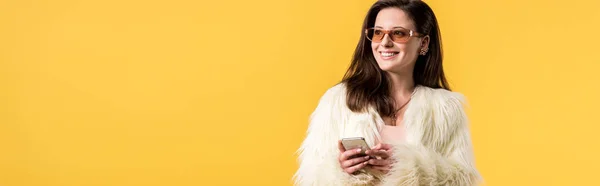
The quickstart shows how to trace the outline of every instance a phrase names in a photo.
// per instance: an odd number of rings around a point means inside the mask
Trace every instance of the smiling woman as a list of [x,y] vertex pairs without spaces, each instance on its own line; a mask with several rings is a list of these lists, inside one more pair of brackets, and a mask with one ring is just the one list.
[[[372,5],[363,24],[363,31],[350,66],[341,82],[327,91],[312,114],[308,133],[300,149],[300,166],[295,175],[296,185],[473,185],[480,183],[481,177],[475,168],[468,122],[462,105],[463,96],[456,92],[451,92],[443,72],[442,61],[441,38],[436,18],[431,8],[425,2],[414,0],[381,0]],[[364,152],[360,149],[345,149],[339,140],[353,137],[364,138],[371,148]]]

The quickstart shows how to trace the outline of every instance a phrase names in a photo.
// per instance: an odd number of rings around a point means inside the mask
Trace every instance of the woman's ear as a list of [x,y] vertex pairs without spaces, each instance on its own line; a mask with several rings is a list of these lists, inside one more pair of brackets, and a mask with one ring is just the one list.
[[430,39],[430,37],[431,36],[427,35],[423,37],[421,44],[421,49],[429,50],[428,49]]
[[426,52],[427,54],[430,39],[429,35],[425,35],[427,36],[424,36],[421,42],[420,55],[426,55]]

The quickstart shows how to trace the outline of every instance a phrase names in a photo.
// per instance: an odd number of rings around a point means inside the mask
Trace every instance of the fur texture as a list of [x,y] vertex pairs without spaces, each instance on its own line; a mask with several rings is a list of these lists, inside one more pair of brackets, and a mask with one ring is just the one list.
[[337,140],[346,137],[364,137],[370,146],[375,146],[376,141],[380,141],[379,131],[385,123],[374,108],[369,108],[367,112],[357,113],[350,111],[346,104],[346,89],[344,84],[338,84],[328,90],[321,98],[317,107],[311,115],[306,137],[298,151],[299,168],[294,176],[294,183],[301,186],[330,185],[382,185],[387,186],[410,185],[448,185],[452,186],[475,185],[481,181],[481,177],[475,167],[468,126],[467,118],[463,109],[464,98],[461,94],[441,89],[434,89],[422,86],[417,86],[411,102],[407,106],[403,119],[406,130],[406,141],[401,143],[393,143],[393,155],[394,163],[390,172],[385,175],[379,175],[366,169],[361,170],[358,174],[347,174],[342,170],[338,161],[339,151],[337,147]]

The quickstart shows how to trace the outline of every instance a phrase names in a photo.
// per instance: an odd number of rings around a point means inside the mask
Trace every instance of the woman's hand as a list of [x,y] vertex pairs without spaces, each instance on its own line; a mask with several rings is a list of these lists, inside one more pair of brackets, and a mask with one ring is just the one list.
[[385,174],[387,174],[391,169],[393,162],[391,156],[392,158],[392,146],[388,144],[382,144],[380,143],[371,149],[366,151],[366,154],[371,157],[375,157],[377,158],[372,158],[367,162],[372,169],[377,170]]
[[338,141],[338,147],[340,151],[340,154],[338,158],[341,167],[346,173],[351,174],[363,168],[368,164],[367,160],[369,160],[369,156],[355,156],[360,154],[362,149],[358,148],[359,149],[354,149],[346,150],[343,146],[341,142],[342,141]]

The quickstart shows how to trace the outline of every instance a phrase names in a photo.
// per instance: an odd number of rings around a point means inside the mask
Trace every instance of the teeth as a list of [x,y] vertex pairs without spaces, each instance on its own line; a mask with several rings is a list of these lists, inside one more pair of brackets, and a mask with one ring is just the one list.
[[383,52],[380,54],[384,57],[388,57],[396,55],[396,53],[391,53]]

